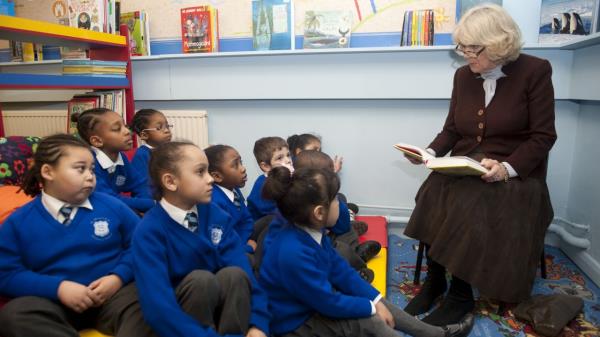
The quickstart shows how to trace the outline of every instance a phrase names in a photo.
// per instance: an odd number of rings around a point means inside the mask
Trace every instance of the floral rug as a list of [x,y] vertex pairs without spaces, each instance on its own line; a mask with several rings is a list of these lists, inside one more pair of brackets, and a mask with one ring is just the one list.
[[[578,269],[578,268],[560,249],[546,245],[545,251],[547,271],[547,279],[542,279],[539,275],[539,269],[533,290],[533,294],[542,294],[563,293],[581,297],[584,302],[584,308],[582,313],[569,323],[559,336],[564,337],[581,336],[585,337],[600,336],[600,288]],[[393,303],[403,308],[412,297],[418,292],[419,286],[413,285],[413,280],[418,243],[414,240],[407,240],[393,234],[389,236],[388,253],[388,281],[387,297]],[[507,307],[503,314],[498,315],[498,302],[478,298],[476,302],[476,324],[469,336],[501,336],[506,337],[529,336],[542,336],[535,333],[531,326],[516,319],[513,314],[512,307]],[[424,260],[421,277],[423,281],[426,271],[426,266]]]

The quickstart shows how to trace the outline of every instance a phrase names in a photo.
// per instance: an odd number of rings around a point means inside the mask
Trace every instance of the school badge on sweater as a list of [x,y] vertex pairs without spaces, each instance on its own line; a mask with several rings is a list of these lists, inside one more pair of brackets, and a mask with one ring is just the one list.
[[221,242],[223,234],[223,229],[218,225],[211,225],[209,231],[212,244],[216,246]]
[[108,219],[93,219],[92,223],[94,230],[94,235],[95,237],[103,239],[109,236],[110,234],[109,224]]

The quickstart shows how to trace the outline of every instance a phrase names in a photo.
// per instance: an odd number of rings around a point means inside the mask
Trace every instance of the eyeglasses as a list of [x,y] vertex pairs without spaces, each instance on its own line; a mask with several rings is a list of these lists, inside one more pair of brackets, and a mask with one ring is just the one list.
[[166,132],[173,128],[173,125],[171,124],[167,124],[163,126],[162,125],[154,128],[149,128],[141,130],[141,132],[148,131],[156,131],[160,132],[161,131]]
[[470,45],[466,46],[461,44],[457,44],[455,48],[455,52],[460,56],[470,58],[477,58],[484,51],[486,47],[485,46],[475,45]]

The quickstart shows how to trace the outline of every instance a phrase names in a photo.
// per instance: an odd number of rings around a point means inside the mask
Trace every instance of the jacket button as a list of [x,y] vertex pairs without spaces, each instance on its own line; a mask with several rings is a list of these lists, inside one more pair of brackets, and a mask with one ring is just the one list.
[[477,138],[476,136],[477,142],[481,142],[482,141],[482,137],[481,136],[477,136]]
[[478,116],[482,116],[484,114],[484,110],[482,109],[480,109],[477,113]]
[[480,122],[478,125],[479,130],[480,129],[483,129],[484,127],[484,123]]

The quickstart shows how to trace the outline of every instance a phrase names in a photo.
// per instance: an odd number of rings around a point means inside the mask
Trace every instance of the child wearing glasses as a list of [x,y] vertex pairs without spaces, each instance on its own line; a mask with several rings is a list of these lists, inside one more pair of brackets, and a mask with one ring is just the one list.
[[172,137],[171,129],[172,125],[168,123],[167,119],[163,113],[154,109],[141,109],[134,115],[131,128],[143,143],[136,151],[131,163],[134,171],[138,173],[140,177],[149,184],[150,182],[148,168],[152,149],[164,143],[170,142]]

